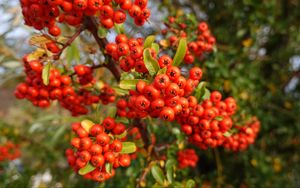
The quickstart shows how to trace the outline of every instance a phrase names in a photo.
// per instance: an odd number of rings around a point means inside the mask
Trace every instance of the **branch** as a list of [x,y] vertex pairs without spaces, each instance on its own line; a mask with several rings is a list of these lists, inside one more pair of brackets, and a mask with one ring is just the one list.
[[85,26],[84,25],[80,27],[78,31],[75,32],[63,46],[57,54],[53,55],[53,59],[56,60],[58,60],[65,49],[70,46],[77,37],[85,30]]
[[223,168],[219,153],[218,149],[216,148],[212,151],[214,151],[215,158],[217,167],[217,176],[218,174],[217,181],[217,188],[221,188],[223,183],[223,178],[222,174]]
[[[106,38],[100,38],[98,35],[98,25],[96,21],[93,17],[85,17],[85,24],[86,28],[90,31],[97,43],[101,51],[103,52],[108,42]],[[104,66],[110,70],[118,82],[120,81],[121,74],[119,69],[114,61],[110,56],[106,55],[104,56],[108,59],[108,63],[104,65]],[[105,54],[104,52],[103,54]]]

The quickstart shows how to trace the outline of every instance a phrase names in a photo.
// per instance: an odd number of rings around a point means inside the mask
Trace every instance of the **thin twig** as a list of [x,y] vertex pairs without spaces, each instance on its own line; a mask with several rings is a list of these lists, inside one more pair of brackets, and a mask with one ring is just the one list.
[[[98,25],[96,21],[93,17],[86,17],[85,20],[85,25],[89,31],[90,31],[97,43],[100,49],[103,53],[108,42],[106,38],[100,38],[98,35]],[[105,56],[108,61],[109,62],[105,64],[105,67],[109,69],[112,73],[117,81],[119,82],[121,77],[121,74],[119,69],[114,61],[110,56],[106,55]],[[104,52],[103,54],[105,54]]]
[[223,176],[222,174],[223,168],[219,153],[218,149],[217,148],[213,150],[214,152],[215,159],[216,161],[217,169],[217,173],[218,177],[217,178],[217,188],[221,188],[223,183]]
[[65,49],[70,46],[77,37],[85,30],[85,26],[84,25],[80,27],[78,31],[75,32],[63,46],[57,54],[53,55],[53,59],[56,60],[58,60]]

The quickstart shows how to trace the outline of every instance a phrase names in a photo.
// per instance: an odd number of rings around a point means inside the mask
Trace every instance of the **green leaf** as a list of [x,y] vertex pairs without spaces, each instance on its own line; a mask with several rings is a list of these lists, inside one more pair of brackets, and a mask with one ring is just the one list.
[[224,120],[223,119],[223,116],[217,116],[215,119],[215,120],[220,121]]
[[87,165],[79,170],[78,172],[80,175],[84,175],[89,173],[90,172],[91,172],[97,168],[95,167],[89,163],[87,163]]
[[196,88],[195,87],[194,95],[197,99],[199,102],[200,100],[203,96],[205,92],[206,82],[200,82]]
[[155,40],[155,36],[153,35],[148,36],[145,40],[144,44],[144,48],[149,48],[153,45],[152,44]]
[[183,187],[182,183],[180,182],[174,182],[173,184],[172,182],[172,187],[176,188]]
[[121,34],[124,33],[124,25],[122,24],[114,24],[114,28],[117,33],[117,34]]
[[176,165],[176,161],[174,159],[170,159],[168,160],[167,160],[165,168],[166,168],[166,174],[167,172],[166,176],[167,174],[167,180],[170,182],[168,183],[172,183],[174,179],[173,177],[174,173],[174,166]]
[[49,62],[43,67],[42,74],[42,78],[44,85],[48,85],[49,83],[50,70],[52,65],[51,62]]
[[[142,79],[134,79],[132,80],[124,80],[120,81],[120,84],[119,85],[121,89],[131,90],[135,90],[136,88],[136,84]],[[144,81],[148,83],[148,81],[146,80],[142,80]]]
[[117,95],[121,96],[128,95],[129,94],[128,90],[122,89],[118,87],[112,87],[115,91]]
[[76,42],[75,40],[67,49],[66,52],[66,56],[68,65],[71,65],[71,63],[73,60],[77,62],[80,62],[80,53],[77,47]]
[[156,165],[155,165],[151,167],[151,173],[154,178],[156,181],[157,182],[161,185],[165,184],[164,183],[165,177],[161,168]]
[[110,163],[106,163],[105,165],[105,169],[108,174],[111,174],[112,166],[112,164]]
[[226,137],[230,137],[232,134],[232,133],[228,131],[222,134]]
[[205,87],[204,94],[202,97],[203,100],[209,99],[210,97],[210,91],[206,88]]
[[120,139],[121,139],[127,136],[128,133],[127,130],[122,133],[123,134],[118,135],[114,135],[115,138]]
[[100,38],[105,38],[108,32],[108,30],[103,27],[98,27],[101,29],[98,30],[98,34]]
[[90,129],[92,128],[95,123],[89,120],[86,119],[82,121],[81,122],[82,129],[83,127],[85,130],[86,131],[89,133]]
[[149,48],[144,50],[144,56],[143,54],[144,60],[144,62],[146,67],[149,72],[150,75],[153,76],[157,74],[155,73],[157,73],[159,69],[159,65],[157,60],[156,60],[151,56],[151,52]]
[[137,149],[135,143],[131,142],[122,142],[122,149],[120,153],[123,154],[127,154],[134,153],[136,150]]
[[67,126],[61,125],[60,125],[59,129],[55,131],[55,133],[51,139],[50,144],[51,146],[55,146],[57,142],[58,141],[62,140],[60,139],[64,134],[67,128]]
[[165,67],[161,69],[157,72],[157,75],[161,74],[165,74],[167,70],[167,68]]
[[191,179],[189,179],[186,183],[186,188],[194,188],[195,186],[195,181]]
[[124,117],[117,117],[116,120],[116,122],[120,122],[125,124],[129,124],[129,122],[128,118]]
[[179,42],[179,44],[175,55],[173,61],[173,66],[179,66],[182,62],[185,56],[187,49],[187,42],[185,38],[181,38]]
[[151,48],[154,49],[157,54],[159,53],[159,45],[156,43],[152,43]]
[[110,106],[108,109],[108,116],[111,117],[115,117],[117,112],[117,108],[114,106]]

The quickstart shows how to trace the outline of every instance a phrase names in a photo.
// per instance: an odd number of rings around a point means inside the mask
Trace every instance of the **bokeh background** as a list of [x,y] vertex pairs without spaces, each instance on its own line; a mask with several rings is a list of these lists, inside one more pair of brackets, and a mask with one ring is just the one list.
[[[205,69],[205,79],[210,82],[209,88],[221,90],[224,94],[234,96],[238,102],[241,117],[251,114],[257,116],[261,122],[261,130],[255,144],[246,151],[239,153],[226,152],[220,149],[222,187],[300,187],[300,80],[300,0],[227,0],[221,1],[213,0],[156,0],[151,2],[150,6],[154,11],[149,22],[142,31],[135,31],[140,35],[146,35],[158,31],[161,27],[161,18],[179,11],[195,14],[199,20],[206,20],[217,40],[217,51],[199,65]],[[69,139],[70,122],[74,121],[67,112],[54,106],[46,110],[35,109],[28,101],[17,101],[14,97],[13,93],[15,85],[24,78],[21,61],[22,56],[32,50],[28,43],[30,35],[38,32],[29,27],[24,26],[18,0],[0,0],[0,144],[8,140],[21,144],[22,158],[5,164],[0,163],[0,187],[99,187],[99,185],[83,180],[69,169],[64,157],[64,150],[67,146]],[[212,151],[199,151],[200,159],[196,172],[202,187],[214,187],[218,174],[215,161],[212,156]],[[136,173],[128,170],[123,173],[127,178],[117,180],[111,180],[106,184],[100,186],[114,187],[122,185],[134,186],[134,179],[129,177]]]

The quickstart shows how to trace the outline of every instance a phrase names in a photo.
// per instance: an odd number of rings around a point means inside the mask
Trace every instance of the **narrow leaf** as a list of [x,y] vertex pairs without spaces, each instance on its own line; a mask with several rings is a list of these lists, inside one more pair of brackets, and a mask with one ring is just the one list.
[[122,24],[114,24],[114,28],[117,33],[118,34],[122,34],[124,31],[124,25]]
[[152,175],[156,181],[157,182],[161,185],[165,184],[164,183],[165,177],[161,168],[156,165],[154,165],[153,167],[152,165],[151,171]]
[[205,93],[206,82],[200,82],[196,88],[195,87],[194,95],[197,99],[199,102]]
[[195,181],[191,179],[189,179],[186,183],[186,188],[194,188],[195,186]]
[[205,87],[204,94],[202,97],[203,100],[209,99],[210,97],[210,91],[206,88]]
[[115,117],[117,112],[117,108],[115,106],[111,106],[110,108],[109,106],[108,112],[108,116],[111,117]]
[[90,130],[95,123],[91,122],[93,121],[87,120],[83,120],[81,123],[82,128],[83,128],[89,133]]
[[81,175],[89,174],[88,173],[93,171],[93,169],[94,171],[96,167],[95,167],[89,163],[87,163],[87,165],[79,170],[78,173]]
[[161,69],[156,73],[159,74],[165,74],[167,70],[167,68],[165,67]]
[[28,61],[36,60],[44,56],[46,56],[46,54],[47,54],[45,50],[41,48],[37,48],[36,50],[28,55]]
[[215,119],[215,120],[220,121],[224,120],[223,119],[223,116],[217,116]]
[[230,137],[232,134],[232,133],[228,131],[222,134],[226,137]]
[[128,134],[127,130],[122,133],[123,134],[118,135],[114,135],[115,138],[120,139],[121,139],[127,136],[127,132]]
[[145,49],[144,52],[144,62],[147,69],[148,70],[150,75],[153,76],[157,74],[155,73],[157,73],[159,69],[159,65],[157,61],[158,60],[156,60],[151,56],[151,52],[150,49]]
[[117,117],[116,120],[116,122],[120,122],[125,124],[129,124],[129,120],[127,118],[123,117]]
[[98,34],[100,38],[105,38],[108,32],[108,30],[103,27],[100,27],[99,31],[98,29]]
[[187,42],[185,38],[181,38],[179,42],[179,44],[175,55],[173,61],[173,66],[179,66],[182,62],[185,56],[187,49]]
[[144,48],[149,48],[153,45],[152,44],[155,40],[155,36],[153,35],[148,36],[145,40],[144,44]]
[[127,154],[134,153],[136,150],[137,149],[135,143],[131,142],[122,142],[122,149],[120,153],[123,154]]
[[173,159],[169,159],[168,161],[167,159],[166,165],[165,169],[166,168],[167,181],[168,179],[169,183],[172,183],[174,179],[173,175],[174,173],[174,166],[176,165],[176,161]]
[[115,91],[117,95],[122,96],[130,94],[128,92],[128,90],[122,89],[118,87],[112,87]]
[[44,35],[35,35],[31,37],[29,41],[30,46],[31,45],[42,46],[42,44],[46,44],[47,42],[51,42],[51,40],[47,37]]
[[[136,79],[132,80],[122,80],[119,85],[121,89],[134,90],[136,89],[136,85],[140,79]],[[147,80],[143,80],[143,81],[148,82]]]
[[52,65],[51,62],[49,62],[43,67],[42,74],[42,79],[44,84],[47,85],[49,84],[49,80],[51,65]]
[[67,48],[66,55],[68,64],[72,64],[71,63],[74,59],[76,62],[80,62],[80,53],[78,49],[75,41]]
[[110,163],[106,163],[105,165],[105,169],[108,174],[111,174],[112,166],[112,164]]
[[156,43],[152,43],[151,48],[154,49],[157,54],[159,53],[159,45]]

